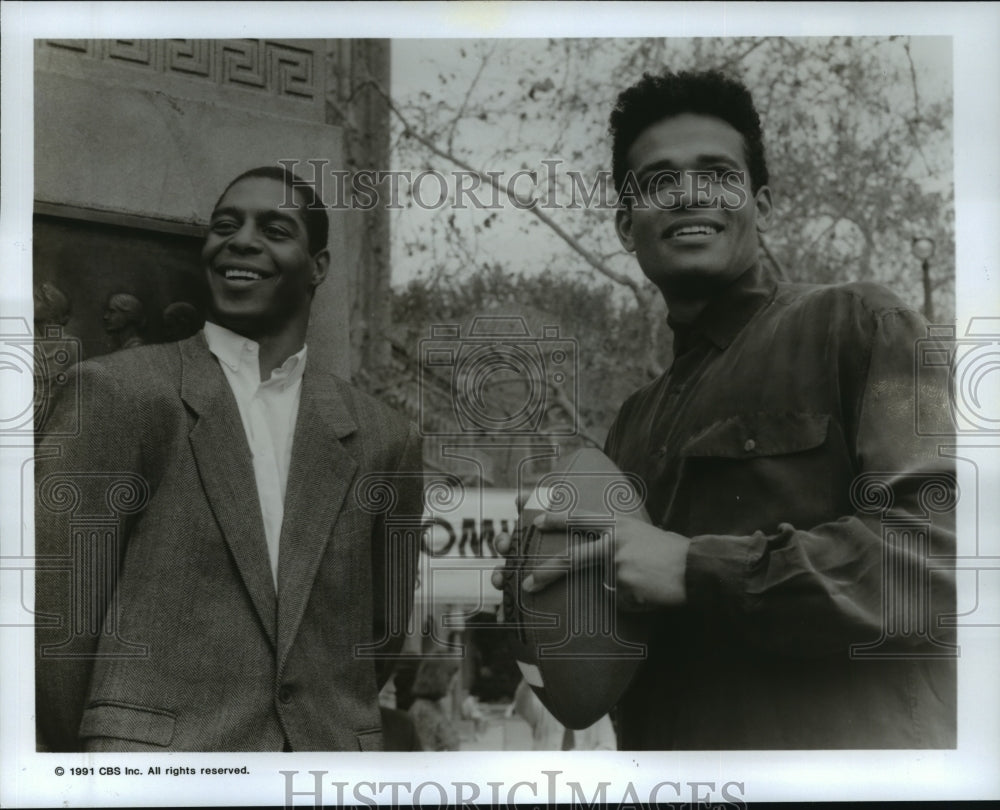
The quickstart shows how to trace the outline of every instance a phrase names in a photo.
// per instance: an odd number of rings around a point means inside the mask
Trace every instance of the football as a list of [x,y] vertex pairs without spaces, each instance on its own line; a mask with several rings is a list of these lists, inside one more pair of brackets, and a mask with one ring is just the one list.
[[[608,542],[617,518],[626,516],[650,522],[644,508],[643,483],[636,477],[622,473],[604,454],[593,448],[573,452],[553,471],[542,478],[523,507],[511,552],[506,562],[503,595],[503,620],[515,629],[517,662],[524,678],[552,714],[566,727],[580,730],[594,724],[615,705],[646,655],[647,618],[644,614],[621,610],[616,597],[613,545]],[[520,585],[529,570],[542,564],[568,572],[540,591],[524,593]],[[594,564],[571,571],[569,561],[576,544],[602,542],[608,553],[599,555]],[[559,513],[567,518],[566,531],[540,531],[532,525],[535,518],[544,512]]]

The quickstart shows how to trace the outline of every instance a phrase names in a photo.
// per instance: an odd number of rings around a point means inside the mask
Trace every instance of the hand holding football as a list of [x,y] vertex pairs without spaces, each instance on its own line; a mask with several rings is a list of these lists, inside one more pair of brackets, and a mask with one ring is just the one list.
[[[607,556],[614,560],[615,582],[609,584],[617,589],[620,607],[636,609],[678,606],[686,601],[685,577],[687,552],[690,541],[681,535],[659,529],[645,522],[626,516],[619,516],[602,526],[594,526],[603,535],[601,540],[576,546],[571,555],[569,570],[575,570],[594,565]],[[559,568],[550,562],[525,571],[527,575],[521,586],[526,592],[538,592],[567,573],[566,567]],[[535,519],[533,526],[541,532],[561,532],[567,529],[566,514],[548,512]]]

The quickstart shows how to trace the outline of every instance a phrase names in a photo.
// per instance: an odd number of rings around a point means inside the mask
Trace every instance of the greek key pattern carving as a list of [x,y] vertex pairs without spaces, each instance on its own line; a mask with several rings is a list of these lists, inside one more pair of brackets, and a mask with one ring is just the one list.
[[178,76],[187,79],[208,81],[219,85],[260,92],[297,101],[311,103],[322,93],[316,82],[316,54],[311,50],[269,40],[216,40],[194,39],[144,40],[81,40],[44,40],[40,47],[72,52],[86,58]]
[[105,44],[105,56],[108,60],[126,62],[137,66],[157,69],[159,61],[159,51],[154,40],[109,40]]
[[67,39],[63,40],[47,40],[43,43],[46,47],[77,52],[93,57],[97,57],[96,48],[98,40],[72,39]]
[[173,72],[192,77],[197,77],[214,80],[212,42],[208,40],[167,40],[165,44],[165,63],[169,72]]

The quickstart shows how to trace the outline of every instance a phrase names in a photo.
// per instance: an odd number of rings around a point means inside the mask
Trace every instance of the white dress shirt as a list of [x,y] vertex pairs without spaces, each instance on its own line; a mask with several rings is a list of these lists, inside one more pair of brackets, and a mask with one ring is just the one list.
[[263,382],[260,378],[259,344],[212,322],[205,322],[204,333],[210,350],[219,361],[236,400],[251,453],[273,580],[277,591],[278,550],[284,509],[284,501],[307,350],[305,346],[297,353],[291,356]]

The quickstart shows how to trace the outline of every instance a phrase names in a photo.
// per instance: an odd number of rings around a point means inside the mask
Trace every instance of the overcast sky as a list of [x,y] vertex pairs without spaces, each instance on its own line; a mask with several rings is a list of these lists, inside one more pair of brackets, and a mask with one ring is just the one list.
[[[538,168],[542,159],[566,156],[569,142],[582,150],[608,152],[608,144],[600,140],[603,133],[567,133],[559,151],[554,151],[550,143],[530,143],[534,134],[518,124],[516,111],[525,98],[525,89],[517,81],[534,68],[533,77],[539,77],[538,64],[545,64],[548,39],[521,39],[513,49],[506,40],[497,50],[491,67],[479,77],[474,99],[502,91],[512,100],[510,116],[492,116],[474,147],[475,155],[462,151],[476,168],[503,171],[506,177],[523,166]],[[402,39],[392,41],[392,95],[399,104],[432,104],[446,94],[458,107],[479,63],[474,52],[475,39]],[[566,251],[565,272],[581,272],[581,262],[545,227],[524,228],[531,215],[506,207],[488,229],[474,235],[472,226],[483,219],[476,211],[455,211],[457,220],[469,237],[469,253],[479,262],[497,260],[530,272],[553,265],[552,256]],[[392,212],[392,252],[393,282],[397,287],[427,272],[428,255],[455,264],[452,256],[441,256],[443,242],[431,238],[432,212],[409,209]],[[948,36],[911,38],[911,54],[923,103],[952,96],[952,40]],[[927,190],[941,190],[952,185],[951,154],[943,154],[933,165],[937,174],[915,177]],[[599,76],[612,70],[623,52],[604,51],[608,63],[589,63],[580,68]],[[523,140],[522,162],[493,158],[495,149]],[[641,274],[628,256],[613,257],[616,270],[641,278]],[[403,165],[413,157],[395,153],[393,169],[420,171],[424,165]],[[897,89],[901,109],[913,104],[909,82]],[[430,165],[445,173],[458,168],[442,158],[432,157]],[[430,247],[415,256],[409,255],[406,246],[424,240]],[[616,249],[610,213],[607,222],[607,251]],[[427,182],[426,191],[433,199],[437,186]],[[446,84],[439,80],[441,74],[456,76]],[[553,74],[558,74],[564,66],[553,61]],[[622,87],[639,76],[622,77]],[[797,39],[808,47],[810,42],[826,40]],[[610,153],[602,165],[610,169]],[[769,135],[765,119],[765,144]]]

